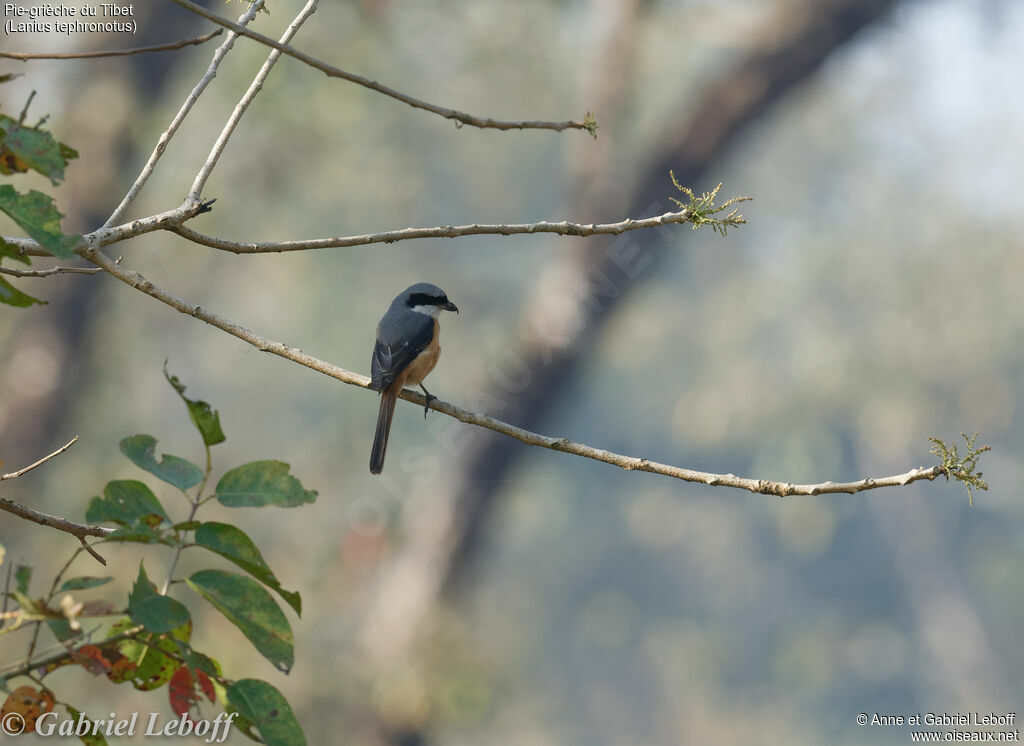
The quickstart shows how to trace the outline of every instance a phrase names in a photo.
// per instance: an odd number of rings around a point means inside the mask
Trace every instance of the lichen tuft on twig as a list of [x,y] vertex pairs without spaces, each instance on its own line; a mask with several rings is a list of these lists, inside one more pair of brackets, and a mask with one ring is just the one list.
[[982,473],[975,471],[981,454],[991,450],[989,445],[975,447],[975,443],[978,433],[970,437],[962,433],[968,451],[962,458],[958,451],[958,446],[955,440],[949,445],[939,438],[929,436],[929,441],[933,443],[930,452],[941,460],[941,467],[948,481],[950,477],[963,484],[967,490],[970,505],[973,506],[973,491],[977,489],[987,491],[988,485],[982,478]]
[[721,182],[710,192],[705,192],[698,197],[689,187],[682,186],[676,179],[674,172],[670,171],[670,176],[675,187],[687,197],[687,201],[682,201],[673,197],[668,198],[682,209],[690,213],[690,221],[694,229],[707,225],[714,231],[724,236],[728,229],[748,222],[735,208],[724,217],[720,218],[713,217],[737,203],[750,201],[753,197],[745,196],[732,198],[720,205],[715,205],[715,200],[722,186]]

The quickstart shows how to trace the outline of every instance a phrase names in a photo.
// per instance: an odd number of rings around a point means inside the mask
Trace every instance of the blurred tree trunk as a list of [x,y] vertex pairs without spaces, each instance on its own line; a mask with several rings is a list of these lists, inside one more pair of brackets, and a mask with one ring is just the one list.
[[[811,77],[828,56],[864,28],[884,17],[897,0],[817,0],[788,4],[762,30],[743,60],[705,88],[692,116],[666,131],[631,199],[617,194],[606,146],[598,137],[597,154],[589,149],[579,168],[575,216],[582,220],[611,215],[647,216],[677,209],[666,199],[672,189],[667,175],[671,169],[682,184],[695,186],[724,159],[739,134],[796,86]],[[403,516],[403,546],[386,562],[375,582],[375,593],[361,622],[360,641],[364,652],[377,669],[387,671],[409,666],[417,638],[428,631],[439,601],[471,567],[475,549],[500,491],[504,475],[527,450],[501,437],[479,429],[461,452],[458,464],[410,501]],[[558,254],[538,283],[536,297],[526,305],[524,342],[511,358],[529,383],[512,395],[507,387],[492,386],[485,398],[504,403],[500,416],[522,427],[537,430],[573,379],[577,367],[627,294],[635,292],[666,255],[661,232],[647,230],[609,241],[592,240],[558,245]],[[614,110],[622,89],[637,82],[628,77],[631,25],[643,3],[629,0],[619,4],[620,32],[611,34],[603,46],[610,53],[595,79],[594,106],[605,120],[626,113]],[[575,293],[568,289],[594,286],[594,294]],[[595,278],[612,280],[602,295]]]
[[[29,463],[66,442],[73,434],[65,424],[74,402],[89,394],[88,346],[92,336],[94,313],[110,283],[100,276],[62,276],[33,282],[48,283],[43,294],[51,300],[47,306],[21,310],[18,325],[4,346],[12,352],[0,368],[0,375],[22,378],[19,388],[28,395],[10,400],[0,431],[0,442],[4,443],[4,460],[9,464]],[[88,75],[50,76],[63,91],[44,90],[48,98],[67,101],[66,112],[86,111],[96,106],[76,105],[78,99],[103,99],[92,86],[101,85],[106,71],[117,69],[117,88],[133,105],[107,107],[101,120],[91,119],[84,124],[56,116],[50,122],[59,138],[78,148],[86,138],[91,150],[105,154],[112,164],[126,164],[94,171],[87,180],[73,180],[55,193],[57,204],[66,214],[64,225],[67,230],[88,231],[100,226],[124,195],[153,147],[154,141],[135,142],[131,134],[135,112],[155,106],[177,106],[178,100],[167,91],[168,73],[186,54],[211,55],[215,42],[182,50],[116,58],[115,62],[96,60],[25,63],[31,65],[81,66]],[[197,35],[203,25],[196,16],[164,2],[146,10],[146,20],[127,46],[145,46]],[[79,52],[111,48],[119,41],[108,34],[82,34],[76,37]],[[39,381],[52,381],[52,388],[38,389]],[[54,376],[38,374],[42,370],[55,370]],[[28,66],[23,73],[31,77],[34,71]],[[73,162],[71,168],[81,168],[81,164]],[[44,112],[33,110],[36,118]]]

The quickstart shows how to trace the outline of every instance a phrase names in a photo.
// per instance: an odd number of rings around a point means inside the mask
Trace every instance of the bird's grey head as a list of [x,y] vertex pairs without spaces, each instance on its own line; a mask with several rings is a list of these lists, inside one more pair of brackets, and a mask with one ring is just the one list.
[[459,312],[457,306],[449,300],[445,292],[435,285],[428,283],[418,283],[411,286],[396,298],[396,303],[400,303],[411,310],[436,318],[442,310]]

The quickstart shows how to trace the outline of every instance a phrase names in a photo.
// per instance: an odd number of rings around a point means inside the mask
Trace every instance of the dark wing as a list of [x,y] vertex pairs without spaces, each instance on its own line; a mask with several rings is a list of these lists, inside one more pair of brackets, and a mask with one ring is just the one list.
[[434,330],[434,321],[430,316],[409,310],[397,314],[389,313],[377,328],[377,338],[371,363],[371,388],[382,391],[389,386],[407,365],[429,345],[433,338]]

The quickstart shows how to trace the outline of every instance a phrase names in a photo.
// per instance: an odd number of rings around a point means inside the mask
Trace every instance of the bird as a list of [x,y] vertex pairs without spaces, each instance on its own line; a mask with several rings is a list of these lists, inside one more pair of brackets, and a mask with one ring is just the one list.
[[430,402],[436,399],[423,385],[423,381],[436,365],[440,354],[438,317],[442,311],[459,311],[458,307],[449,300],[444,290],[430,283],[416,283],[397,295],[377,326],[376,339],[371,362],[371,379],[370,388],[380,392],[379,414],[370,459],[370,473],[379,475],[382,471],[398,393],[407,385],[419,385],[425,395],[424,418],[429,410]]

